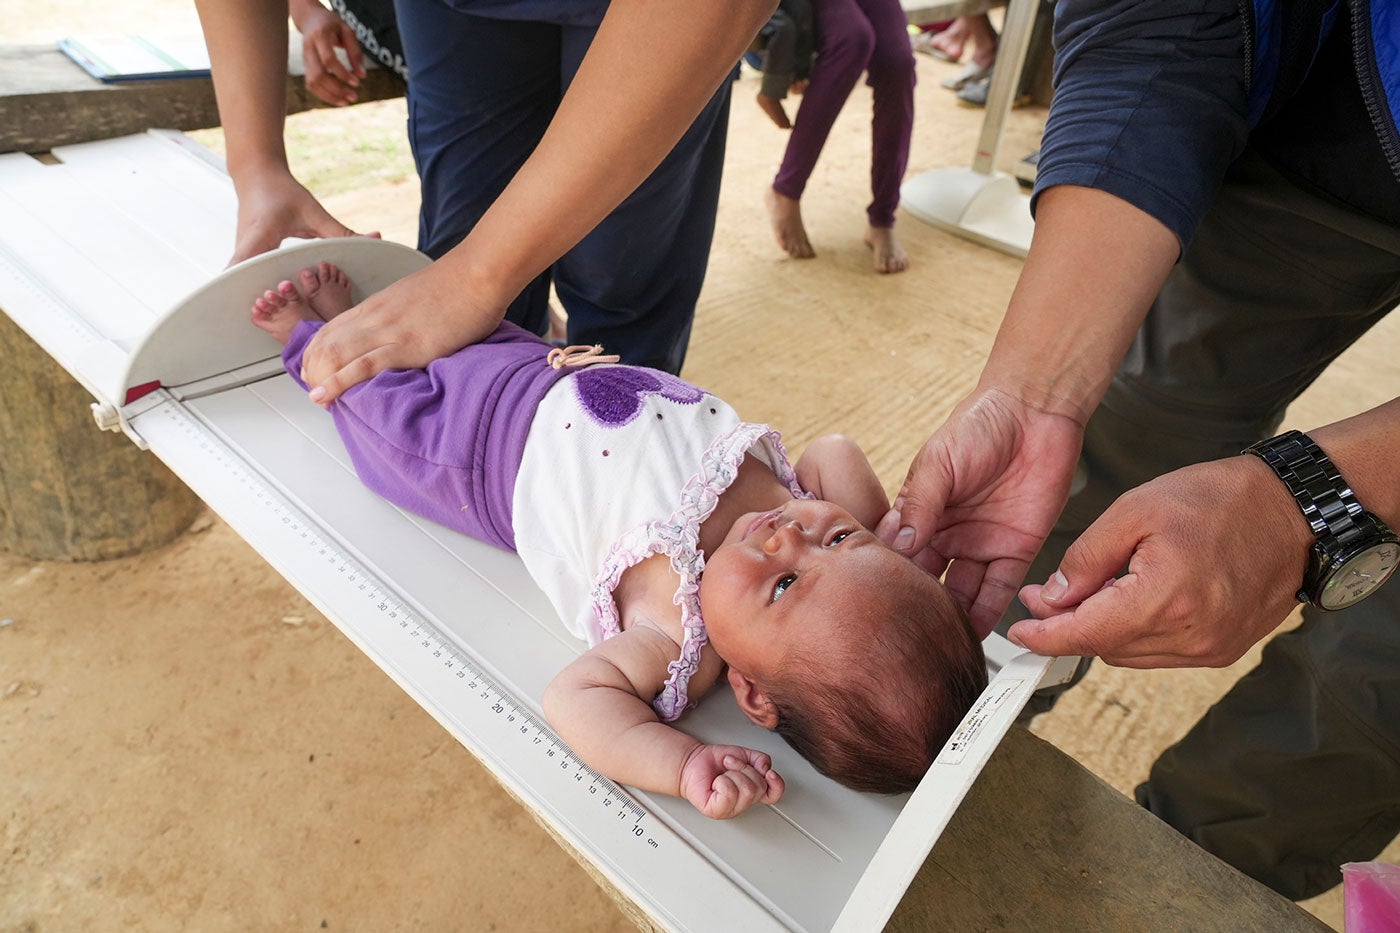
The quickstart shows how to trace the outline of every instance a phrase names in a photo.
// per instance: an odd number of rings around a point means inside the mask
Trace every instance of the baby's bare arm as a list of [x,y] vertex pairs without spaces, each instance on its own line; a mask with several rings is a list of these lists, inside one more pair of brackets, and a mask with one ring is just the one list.
[[648,700],[661,688],[675,645],[660,632],[636,627],[590,649],[564,669],[546,689],[543,700],[547,719],[574,753],[607,777],[638,788],[683,797],[711,818],[730,818],[757,802],[776,802],[784,787],[766,755],[736,746],[707,745],[659,721]]
[[794,466],[801,486],[819,498],[833,502],[846,510],[867,528],[872,530],[889,509],[889,501],[877,475],[860,447],[849,437],[839,434],[829,434],[812,441]]

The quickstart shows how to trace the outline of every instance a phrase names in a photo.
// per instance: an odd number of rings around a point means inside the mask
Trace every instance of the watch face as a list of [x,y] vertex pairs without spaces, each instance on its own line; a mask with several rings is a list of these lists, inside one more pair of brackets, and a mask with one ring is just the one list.
[[1328,577],[1319,594],[1319,607],[1330,610],[1343,609],[1365,598],[1387,580],[1400,564],[1400,546],[1392,541],[1371,546],[1357,553],[1343,563]]

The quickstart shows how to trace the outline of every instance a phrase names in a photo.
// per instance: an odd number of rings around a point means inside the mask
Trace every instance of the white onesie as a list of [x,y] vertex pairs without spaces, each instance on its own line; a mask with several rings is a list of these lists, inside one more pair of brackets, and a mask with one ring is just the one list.
[[712,513],[719,495],[731,484],[746,453],[765,463],[796,496],[804,496],[777,432],[767,426],[742,422],[729,405],[676,377],[658,371],[624,366],[595,365],[563,377],[545,396],[535,414],[525,446],[513,497],[513,526],[518,553],[570,631],[593,646],[621,630],[613,592],[625,570],[655,553],[666,553],[682,580],[675,597],[686,633],[681,658],[671,664],[667,684],[652,704],[663,721],[673,721],[687,708],[687,682],[697,667],[706,638],[697,592],[704,559],[698,551],[699,525]]

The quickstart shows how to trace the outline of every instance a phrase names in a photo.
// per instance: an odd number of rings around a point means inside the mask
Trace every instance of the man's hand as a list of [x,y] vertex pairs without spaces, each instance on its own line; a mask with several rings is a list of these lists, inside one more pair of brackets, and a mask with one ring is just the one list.
[[[1114,665],[1145,668],[1228,665],[1279,625],[1297,604],[1296,593],[1304,573],[1311,535],[1294,502],[1266,465],[1251,455],[1186,467],[1123,494],[1068,550],[1049,584],[1025,586],[1020,598],[1038,619],[1019,622],[1010,629],[1009,638],[1041,654],[1097,656]],[[1126,563],[1127,574],[1113,580]]]
[[726,745],[698,745],[683,765],[680,780],[681,795],[706,816],[715,819],[730,819],[755,804],[769,804],[777,802],[784,792],[784,781],[772,767],[769,755],[742,747]]
[[1001,617],[1064,504],[1082,441],[1082,427],[1069,417],[1039,412],[996,390],[982,390],[964,400],[915,457],[895,505],[875,529],[880,537],[937,575],[943,575],[951,593],[967,611],[978,636],[986,637]]

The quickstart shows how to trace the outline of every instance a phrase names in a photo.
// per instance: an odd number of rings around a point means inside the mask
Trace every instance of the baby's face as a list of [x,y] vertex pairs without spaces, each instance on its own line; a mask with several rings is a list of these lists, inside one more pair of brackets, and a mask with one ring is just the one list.
[[842,508],[824,500],[795,499],[775,511],[742,515],[707,561],[699,594],[709,639],[719,654],[735,669],[758,678],[773,668],[794,644],[816,647],[833,639],[851,639],[880,615],[878,595],[884,587],[901,585],[904,573],[924,573],[904,556],[890,549]]

